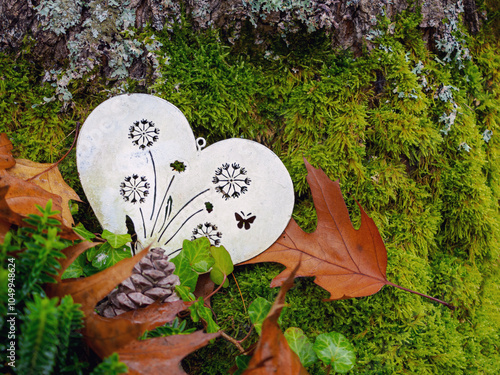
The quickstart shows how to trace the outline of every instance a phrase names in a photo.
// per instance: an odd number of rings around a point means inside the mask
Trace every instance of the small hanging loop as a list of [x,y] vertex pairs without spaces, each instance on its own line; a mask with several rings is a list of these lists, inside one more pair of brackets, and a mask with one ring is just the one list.
[[197,150],[200,151],[206,146],[206,140],[202,137],[200,137],[196,139],[196,142]]

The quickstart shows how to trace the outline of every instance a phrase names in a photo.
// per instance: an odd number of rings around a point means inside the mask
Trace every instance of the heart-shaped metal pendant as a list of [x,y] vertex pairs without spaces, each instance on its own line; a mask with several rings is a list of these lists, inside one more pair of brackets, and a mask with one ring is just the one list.
[[162,247],[172,254],[181,248],[183,240],[205,236],[215,245],[223,245],[230,253],[235,264],[250,259],[268,248],[282,233],[290,220],[294,203],[293,185],[287,170],[279,158],[270,150],[257,142],[236,138],[221,141],[205,148],[205,141],[201,138],[195,139],[189,123],[179,109],[165,100],[145,94],[128,94],[109,99],[98,106],[84,122],[77,144],[77,166],[86,196],[103,228],[115,233],[127,233],[126,220],[128,216],[132,221],[140,243],[144,247],[149,245]]

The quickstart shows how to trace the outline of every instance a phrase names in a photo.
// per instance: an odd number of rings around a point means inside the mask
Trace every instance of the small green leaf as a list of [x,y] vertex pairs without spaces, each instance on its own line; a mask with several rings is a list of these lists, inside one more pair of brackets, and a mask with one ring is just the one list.
[[92,262],[95,257],[100,251],[100,250],[103,245],[98,245],[85,251],[85,253],[86,257],[89,262]]
[[128,243],[132,241],[130,234],[116,234],[112,233],[107,230],[104,230],[102,234],[102,238],[107,240],[111,247],[117,249],[122,247]]
[[117,263],[123,259],[129,258],[132,256],[129,248],[125,246],[121,248],[117,249],[113,247],[107,242],[100,246],[99,251],[95,255],[92,261],[92,265],[97,268],[101,270],[112,266]]
[[318,335],[314,344],[313,349],[321,361],[326,365],[331,365],[334,371],[341,373],[345,373],[352,369],[355,363],[356,359],[354,348],[348,339],[338,332],[331,332]]
[[192,301],[193,301],[196,299],[193,293],[191,293],[188,287],[181,285],[176,285],[175,288],[177,293],[181,298],[182,300],[187,302]]
[[74,231],[76,233],[82,237],[87,240],[90,240],[96,237],[96,236],[85,228],[82,223],[78,223],[75,227],[72,228]]
[[290,327],[285,331],[284,335],[291,349],[298,355],[301,362],[304,367],[309,366],[316,362],[317,358],[316,354],[313,349],[313,344],[303,332],[300,328],[294,327]]
[[256,298],[249,306],[248,311],[250,319],[259,335],[261,334],[262,326],[263,322],[267,316],[271,308],[272,303],[261,297]]
[[183,245],[182,254],[189,262],[194,271],[200,273],[204,273],[208,272],[213,265],[215,261],[210,252],[210,241],[205,237],[201,237],[193,241],[184,240]]
[[66,269],[61,278],[64,279],[75,278],[79,278],[79,277],[84,275],[84,268],[87,263],[85,254],[80,254],[70,266]]
[[208,307],[204,306],[204,301],[201,296],[196,302],[189,307],[191,312],[191,316],[194,323],[200,320],[198,319],[203,319],[207,324],[206,332],[212,333],[219,332],[220,328],[213,319],[212,315],[212,311]]
[[193,292],[195,289],[198,278],[198,274],[193,270],[188,260],[184,256],[182,252],[170,261],[175,264],[176,267],[173,273],[178,276],[181,284],[179,285],[187,287]]
[[243,374],[244,370],[248,369],[248,365],[252,357],[248,355],[241,355],[236,357],[236,365],[238,369],[233,375],[239,375]]
[[211,279],[214,283],[219,285],[224,281],[224,283],[223,287],[226,288],[229,284],[229,280],[226,278],[225,282],[224,279],[224,275],[225,276],[219,269],[214,266],[210,272],[210,277]]
[[231,257],[229,253],[223,246],[218,247],[210,246],[210,252],[214,259],[215,260],[214,267],[218,268],[221,272],[227,276],[231,274],[234,270],[234,266]]

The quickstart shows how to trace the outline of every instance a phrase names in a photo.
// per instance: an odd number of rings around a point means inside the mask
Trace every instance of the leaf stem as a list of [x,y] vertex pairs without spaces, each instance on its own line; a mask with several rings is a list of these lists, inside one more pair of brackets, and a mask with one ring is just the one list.
[[57,166],[59,163],[65,159],[74,147],[79,134],[79,132],[80,122],[76,122],[76,132],[75,137],[72,144],[70,148],[63,156],[63,157],[49,167],[45,170],[27,179],[26,181],[31,181],[40,176],[46,173]]
[[245,350],[241,345],[240,342],[235,339],[224,332],[225,331],[220,330],[221,336],[228,341],[235,345],[242,354],[246,351]]
[[222,283],[213,291],[207,296],[204,298],[204,302],[208,300],[216,293],[221,289],[227,278],[227,277],[225,274]]
[[435,302],[437,302],[447,307],[451,310],[455,310],[456,306],[453,305],[433,297],[408,289],[398,285],[391,282],[387,282],[387,284],[405,291],[421,296],[429,299]]
[[240,340],[237,341],[240,343],[241,343],[245,341],[247,338],[248,340],[248,338],[252,332],[254,327],[252,324],[248,333],[247,333],[245,337]]

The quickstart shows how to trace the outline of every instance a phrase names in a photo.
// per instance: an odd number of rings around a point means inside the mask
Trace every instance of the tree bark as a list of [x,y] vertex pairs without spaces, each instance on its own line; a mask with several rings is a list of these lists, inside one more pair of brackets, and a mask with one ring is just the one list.
[[[160,30],[181,19],[182,11],[189,15],[193,26],[198,29],[217,28],[222,30],[228,41],[233,42],[241,36],[242,30],[250,30],[254,37],[264,44],[276,35],[287,36],[298,32],[324,30],[330,35],[332,48],[350,49],[359,54],[364,45],[370,45],[370,36],[377,28],[379,17],[387,17],[392,20],[404,10],[421,12],[422,18],[419,26],[425,39],[432,48],[434,38],[442,38],[450,33],[448,22],[463,22],[471,34],[477,33],[484,17],[479,14],[474,0],[420,0],[416,1],[396,0],[373,1],[369,0],[295,0],[291,5],[286,2],[276,5],[260,0],[172,0],[111,0],[105,3],[95,0],[0,0],[0,51],[19,51],[27,40],[32,46],[32,58],[48,70],[71,66],[73,79],[91,71],[97,66],[101,66],[103,74],[111,78],[123,78],[125,73],[139,79],[146,74],[144,66],[151,57],[144,45],[132,38],[123,37],[121,33],[132,25],[141,30],[148,22],[154,30]],[[116,61],[122,61],[122,66],[117,67]]]

